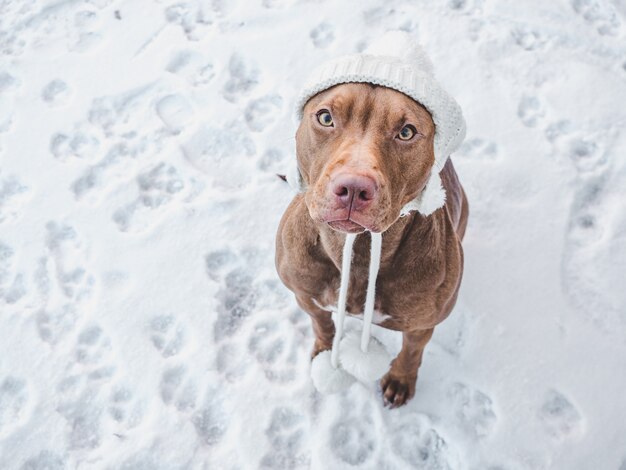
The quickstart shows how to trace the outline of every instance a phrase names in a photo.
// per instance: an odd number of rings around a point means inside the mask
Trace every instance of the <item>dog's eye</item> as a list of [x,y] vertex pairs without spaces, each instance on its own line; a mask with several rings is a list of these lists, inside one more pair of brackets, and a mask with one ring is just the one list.
[[334,126],[333,119],[330,113],[326,110],[321,110],[323,111],[318,112],[317,117],[318,122],[323,126],[326,127],[330,127]]
[[416,134],[417,132],[414,126],[410,125],[405,125],[402,129],[397,136],[400,140],[407,141],[411,140]]

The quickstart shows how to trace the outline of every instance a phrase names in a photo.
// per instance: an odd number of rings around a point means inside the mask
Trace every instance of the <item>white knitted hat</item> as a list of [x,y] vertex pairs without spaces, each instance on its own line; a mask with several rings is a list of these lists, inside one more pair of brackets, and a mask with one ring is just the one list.
[[[415,209],[427,216],[445,204],[445,193],[441,185],[439,174],[451,153],[457,149],[465,137],[466,126],[460,106],[439,84],[435,79],[432,64],[420,46],[416,44],[408,33],[401,31],[392,31],[386,33],[375,41],[361,54],[348,55],[331,60],[314,69],[304,86],[296,102],[296,112],[298,119],[302,118],[303,107],[310,98],[324,90],[341,83],[371,83],[391,88],[403,93],[418,102],[430,112],[435,126],[434,148],[435,160],[433,171],[425,189],[418,197],[403,208],[403,215]],[[303,190],[303,181],[295,165],[287,176],[289,182],[295,189]]]

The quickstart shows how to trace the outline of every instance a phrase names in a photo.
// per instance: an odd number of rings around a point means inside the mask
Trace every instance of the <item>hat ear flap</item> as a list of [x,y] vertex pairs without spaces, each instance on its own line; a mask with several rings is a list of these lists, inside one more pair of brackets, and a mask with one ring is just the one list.
[[298,192],[302,192],[305,190],[305,186],[304,181],[298,167],[297,160],[292,158],[288,164],[286,175],[286,179],[288,183],[293,190]]
[[434,169],[433,169],[425,187],[417,197],[408,203],[402,208],[401,213],[402,216],[407,215],[412,211],[417,211],[426,216],[430,215],[438,209],[444,206],[446,199],[446,195],[439,173]]

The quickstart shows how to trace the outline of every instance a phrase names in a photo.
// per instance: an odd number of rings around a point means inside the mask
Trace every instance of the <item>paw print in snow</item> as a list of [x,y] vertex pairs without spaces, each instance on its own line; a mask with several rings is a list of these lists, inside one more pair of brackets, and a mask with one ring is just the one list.
[[65,161],[72,156],[81,159],[90,160],[96,157],[98,152],[100,143],[97,137],[86,131],[77,130],[73,134],[69,135],[61,133],[57,133],[52,136],[50,143],[50,151],[55,157],[61,161]]
[[237,332],[245,320],[251,314],[257,303],[259,294],[254,286],[253,278],[244,268],[235,268],[225,276],[223,287],[218,291],[217,298],[220,303],[218,306],[218,316],[214,326],[214,334],[217,342]]
[[3,178],[0,172],[0,224],[16,220],[23,213],[23,204],[27,201],[30,191],[18,178],[12,176]]
[[44,450],[35,456],[28,458],[20,468],[20,470],[66,470],[68,468],[62,457],[55,453],[47,450]]
[[316,48],[325,48],[331,44],[335,40],[334,33],[334,29],[331,24],[325,23],[321,23],[313,29],[310,33],[310,37],[313,43]]
[[78,318],[78,313],[75,304],[67,303],[57,308],[51,308],[47,307],[37,313],[36,318],[36,323],[38,334],[42,340],[53,345],[57,343],[71,331],[74,329]]
[[7,376],[0,383],[0,438],[4,438],[12,433],[20,427],[30,417],[32,410],[30,392],[26,381],[17,377]]
[[597,32],[601,35],[617,36],[621,32],[622,25],[618,14],[611,2],[604,0],[571,0],[571,5],[575,12],[581,16],[590,26],[595,28]]
[[260,73],[258,68],[254,62],[237,54],[233,54],[230,59],[228,67],[229,77],[223,88],[223,92],[225,99],[232,102],[236,102],[242,96],[248,93],[257,86],[260,80]]
[[536,96],[532,96],[524,95],[520,101],[517,113],[522,123],[528,127],[535,127],[541,118],[545,115],[545,111],[541,102]]
[[165,96],[158,101],[156,105],[156,109],[157,113],[167,128],[174,134],[178,134],[184,130],[189,125],[193,122],[194,114],[193,108],[187,99],[183,95],[174,94]]
[[248,348],[250,352],[255,358],[264,372],[266,377],[273,382],[290,382],[296,380],[299,344],[295,339],[293,332],[289,333],[283,329],[277,321],[256,324],[248,343]]
[[512,30],[512,35],[517,45],[527,51],[532,51],[542,49],[545,45],[547,41],[546,37],[543,34],[536,30],[531,29],[527,27],[520,27]]
[[176,322],[173,316],[169,315],[155,316],[150,323],[150,329],[151,331],[150,338],[154,346],[164,358],[168,358],[177,355],[185,345],[185,333],[181,325]]
[[574,405],[562,394],[555,390],[551,390],[545,395],[543,403],[538,412],[538,416],[548,434],[557,440],[562,440],[572,437],[580,437],[583,431],[582,420],[580,413]]
[[[371,412],[371,406],[363,406],[360,413],[352,411],[345,411],[331,427],[329,435],[329,443],[332,454],[342,462],[349,465],[363,468],[372,461],[374,455],[377,448],[378,441]],[[353,408],[343,408],[349,410]]]
[[404,413],[394,423],[393,435],[397,437],[393,440],[392,447],[398,457],[413,468],[417,468],[449,470],[461,468],[457,455],[446,442],[432,426],[429,419],[424,415],[412,413]]
[[56,280],[58,285],[66,297],[75,301],[79,301],[90,296],[93,288],[94,280],[83,265],[85,258],[85,250],[81,239],[73,227],[68,224],[51,221],[46,224],[47,233],[46,246],[51,253],[54,261]]
[[198,41],[204,37],[208,31],[208,29],[213,23],[213,13],[210,9],[210,1],[193,6],[188,3],[177,4],[169,7],[165,10],[165,15],[166,19],[169,23],[179,25],[182,29],[188,40],[193,41]]
[[14,263],[15,252],[12,248],[0,242],[0,299],[10,305],[17,302],[26,295],[26,289],[23,274],[15,272]]
[[185,183],[175,167],[161,162],[153,168],[139,175],[137,179],[140,194],[137,200],[118,209],[112,216],[121,232],[139,232],[147,229],[160,220],[163,210],[176,198],[181,196],[185,187]]
[[228,429],[228,418],[224,406],[224,402],[223,398],[217,389],[209,388],[205,394],[205,398],[203,406],[192,415],[191,421],[202,444],[212,446],[220,442],[222,438]]
[[282,97],[278,95],[270,95],[251,101],[247,106],[245,110],[245,118],[249,128],[254,132],[258,132],[262,131],[273,124],[280,116],[280,111],[282,103]]
[[142,421],[143,415],[143,409],[140,403],[135,400],[131,389],[126,387],[116,387],[112,392],[110,397],[108,411],[110,416],[124,431],[135,427]]
[[79,335],[75,351],[75,356],[76,362],[84,368],[91,380],[109,379],[115,373],[115,367],[110,363],[110,359],[112,348],[110,341],[104,334],[102,329],[98,326],[92,326],[83,329]]
[[186,412],[194,409],[196,405],[197,395],[197,387],[195,383],[192,379],[187,377],[187,368],[181,365],[167,368],[162,375],[160,383],[160,396],[164,403],[168,405],[174,405],[179,412]]
[[210,82],[215,76],[215,68],[213,63],[197,52],[193,51],[182,51],[176,53],[171,59],[166,67],[166,70],[183,78],[191,85],[195,87],[204,85]]
[[271,446],[271,450],[264,455],[260,464],[260,469],[276,469],[280,468],[299,469],[299,468],[306,469],[310,468],[310,457],[306,443],[307,441],[307,425],[306,418],[302,415],[289,408],[279,407],[273,411],[269,425],[265,432]]
[[456,383],[449,388],[448,395],[454,403],[454,407],[456,411],[456,417],[460,425],[468,432],[476,437],[481,438],[490,434],[496,422],[497,418],[493,410],[493,403],[490,397],[479,390],[469,388],[466,384]]
[[70,90],[68,86],[63,80],[55,79],[48,83],[43,89],[41,95],[43,101],[50,105],[56,105],[66,102],[70,94]]

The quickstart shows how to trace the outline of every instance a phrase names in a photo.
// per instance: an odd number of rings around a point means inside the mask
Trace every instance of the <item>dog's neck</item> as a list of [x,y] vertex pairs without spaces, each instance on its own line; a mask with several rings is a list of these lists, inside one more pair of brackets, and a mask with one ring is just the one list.
[[[418,213],[414,212],[395,221],[383,235],[383,239],[380,270],[382,272],[387,271],[394,264],[394,259],[399,253],[399,249],[404,246],[403,239],[408,236],[424,239],[424,246],[431,246],[437,240],[433,235],[438,225],[438,218],[436,214],[426,217]],[[327,224],[319,223],[318,228],[322,248],[336,267],[340,271],[342,252],[346,235],[331,228]],[[354,244],[352,261],[353,267],[367,269],[370,257],[370,235],[364,232],[357,236]]]

